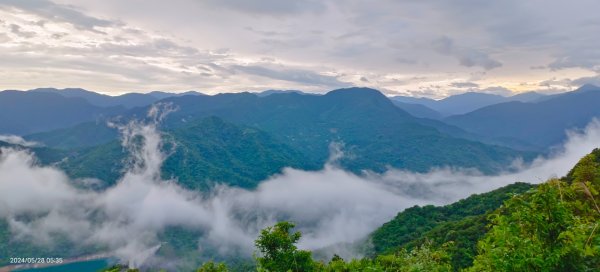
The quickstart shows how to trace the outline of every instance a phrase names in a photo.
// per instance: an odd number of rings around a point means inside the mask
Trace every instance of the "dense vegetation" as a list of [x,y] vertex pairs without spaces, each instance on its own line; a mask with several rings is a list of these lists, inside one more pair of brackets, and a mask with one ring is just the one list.
[[[251,94],[231,94],[201,97],[170,98],[180,109],[165,122],[165,151],[170,154],[162,169],[164,179],[174,177],[186,188],[204,190],[211,188],[215,182],[250,188],[287,166],[304,169],[315,169],[322,166],[328,155],[327,145],[333,141],[343,142],[348,155],[341,161],[343,167],[357,172],[363,169],[383,171],[389,166],[420,171],[446,164],[478,168],[487,173],[500,168],[516,155],[531,155],[459,138],[461,131],[433,120],[420,120],[405,113],[376,91],[368,89],[336,90],[324,96],[309,96],[292,93],[259,98]],[[337,256],[327,262],[316,260],[311,252],[298,249],[295,245],[302,235],[293,231],[293,224],[284,222],[262,231],[256,242],[257,250],[255,263],[227,261],[227,265],[214,262],[204,263],[200,271],[361,271],[600,271],[600,149],[580,161],[565,178],[551,180],[538,186],[519,183],[484,194],[476,195],[444,207],[425,206],[409,208],[369,236],[374,248],[364,259],[344,260]],[[72,177],[95,177],[106,181],[100,189],[113,184],[122,173],[127,154],[116,139],[116,130],[99,125],[105,129],[95,132],[99,124],[93,122],[51,132],[31,135],[29,139],[41,139],[52,146],[31,148],[43,164],[58,164]],[[58,234],[52,239],[56,241],[52,246],[33,244],[11,235],[7,220],[0,220],[0,256],[60,255],[65,257],[97,252],[102,249],[91,247],[81,248]],[[184,259],[193,270],[200,262],[196,244],[202,232],[171,226],[159,234],[159,239],[167,244],[157,253],[162,257]],[[86,110],[83,119],[88,120],[100,113]],[[0,146],[10,145],[0,141]],[[124,267],[114,267],[119,272]]]
[[[354,88],[334,91],[322,96],[301,95],[296,93],[278,94],[261,97],[251,94],[225,94],[213,96],[197,96],[171,97],[164,101],[179,109],[169,115],[162,125],[166,140],[175,146],[166,161],[162,170],[165,178],[174,177],[187,188],[207,190],[213,183],[222,183],[251,189],[259,182],[278,172],[285,166],[313,171],[323,166],[329,155],[329,145],[333,142],[342,143],[345,154],[340,161],[342,167],[357,173],[367,169],[382,173],[391,167],[416,171],[427,171],[436,166],[472,167],[488,174],[503,169],[517,156],[531,158],[531,154],[471,141],[450,135],[466,136],[458,129],[433,120],[415,118],[395,106],[382,94],[373,89]],[[104,186],[110,186],[119,178],[127,165],[122,163],[127,155],[116,139],[117,131],[100,122],[82,123],[72,128],[30,135],[28,139],[40,141],[51,147],[63,149],[69,156],[57,165],[74,177],[93,177],[104,181]],[[140,116],[147,108],[141,108],[130,111],[130,116]]]
[[600,224],[600,210],[598,200],[600,200],[600,150],[596,150],[580,161],[563,180],[553,179],[539,186],[536,190],[513,198],[491,216],[491,229],[478,244],[478,255],[470,271],[600,271],[600,237],[598,228]]
[[446,206],[438,207],[430,205],[422,207],[416,206],[399,213],[395,218],[385,224],[371,235],[371,240],[375,254],[381,254],[392,253],[402,248],[410,250],[427,241],[436,246],[442,245],[449,242],[454,242],[445,249],[451,254],[454,267],[463,268],[471,265],[473,257],[476,253],[476,241],[485,234],[485,226],[489,223],[487,219],[488,214],[500,207],[502,203],[513,195],[523,193],[532,188],[533,185],[522,183],[516,183],[487,193],[473,195],[467,198]]
[[[422,209],[428,216],[416,217],[426,225],[437,225],[431,229],[432,237],[441,238],[445,243],[437,244],[428,239],[413,238],[412,242],[422,240],[410,250],[404,247],[371,257],[346,261],[336,256],[329,262],[314,261],[310,251],[300,250],[294,245],[302,235],[298,232],[293,232],[293,224],[284,221],[262,231],[256,242],[258,252],[256,259],[257,271],[451,271],[455,270],[476,271],[600,271],[600,235],[598,229],[600,222],[600,208],[597,201],[600,197],[600,149],[584,157],[567,176],[561,179],[552,179],[532,189],[523,184],[516,184],[491,193],[479,195],[436,210],[431,207]],[[461,243],[460,238],[478,238],[477,249],[473,264],[465,268],[463,263],[452,260],[457,250],[451,248],[456,244]],[[197,271],[229,271],[226,265],[207,262]],[[489,207],[494,206],[483,201],[487,197],[496,204],[510,192],[515,192],[495,212],[487,213]],[[461,235],[452,232],[474,226],[476,232],[482,235]],[[453,218],[452,208],[457,209],[456,218],[462,219],[435,224],[435,218]],[[468,214],[487,214],[487,228],[476,221],[481,217]],[[411,218],[401,213],[394,220]],[[397,223],[384,225],[384,232],[390,231],[391,226]],[[399,234],[406,234],[406,229],[398,229]],[[400,235],[401,239],[410,240],[404,235]],[[411,221],[408,226],[417,227]]]
[[[386,97],[376,90],[364,88],[350,88],[332,91],[324,95],[317,96],[294,93],[274,94],[262,97],[248,93],[174,97],[166,98],[160,102],[171,103],[177,110],[169,115],[160,128],[164,131],[175,131],[190,127],[190,123],[212,116],[216,116],[243,129],[252,128],[261,131],[277,142],[283,143],[295,152],[300,153],[308,164],[322,165],[329,157],[328,145],[332,142],[343,143],[346,154],[341,161],[342,167],[358,173],[366,169],[381,172],[391,167],[422,172],[427,171],[434,167],[447,166],[474,168],[486,173],[491,173],[505,169],[515,157],[532,158],[534,154],[481,143],[479,138],[460,129],[435,120],[416,118],[397,107]],[[25,137],[42,142],[49,146],[69,149],[102,145],[115,140],[115,132],[97,121],[65,129],[31,135]],[[145,116],[148,107],[129,110],[123,116],[123,120]]]
[[[346,261],[336,255],[328,263],[314,260],[310,251],[300,250],[295,245],[301,237],[301,232],[293,232],[294,224],[287,222],[280,222],[274,226],[262,230],[255,243],[257,250],[255,259],[256,263],[256,271],[264,272],[271,271],[321,271],[325,272],[362,271],[397,271],[401,272],[416,271],[451,271],[449,255],[441,249],[435,249],[427,244],[410,251],[402,250],[392,254],[379,256],[372,259],[365,258]],[[223,263],[206,262],[196,271],[201,272],[221,272],[232,271]]]
[[[283,167],[292,167],[304,169],[317,169],[322,166],[316,162],[306,158],[303,154],[276,140],[264,132],[254,128],[239,126],[226,122],[219,118],[212,116],[189,122],[184,126],[164,132],[165,144],[164,152],[169,154],[162,167],[163,178],[177,178],[178,183],[186,188],[207,190],[217,183],[226,184],[246,188],[253,188],[261,181],[274,174],[279,173]],[[128,154],[117,140],[98,146],[72,151],[67,159],[58,164],[72,177],[95,177],[105,181],[104,187],[112,185],[122,174],[127,168],[126,159]]]

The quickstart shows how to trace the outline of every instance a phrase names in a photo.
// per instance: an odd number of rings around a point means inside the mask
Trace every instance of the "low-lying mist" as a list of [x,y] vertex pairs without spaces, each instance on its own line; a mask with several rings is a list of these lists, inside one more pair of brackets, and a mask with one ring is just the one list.
[[[600,145],[600,122],[594,121],[581,133],[569,133],[568,141],[550,157],[537,159],[529,165],[514,163],[519,171],[493,176],[486,176],[474,171],[447,168],[433,170],[428,173],[415,173],[392,169],[383,174],[367,173],[359,176],[336,167],[335,158],[340,154],[334,149],[332,159],[321,171],[306,171],[289,168],[263,182],[254,191],[218,185],[211,193],[192,192],[178,186],[176,180],[162,180],[160,176],[161,165],[165,158],[162,148],[161,135],[154,123],[133,122],[121,128],[124,146],[131,151],[131,167],[115,186],[101,192],[79,189],[75,184],[81,181],[71,179],[59,169],[39,165],[31,152],[3,147],[0,153],[0,218],[7,219],[14,235],[39,243],[52,243],[52,233],[63,233],[78,243],[101,245],[110,249],[111,253],[134,266],[139,266],[162,245],[157,234],[169,226],[181,226],[202,231],[204,235],[198,242],[198,250],[208,247],[217,249],[218,254],[235,253],[250,256],[259,230],[280,220],[294,221],[303,234],[299,247],[307,249],[317,249],[361,239],[402,210],[415,205],[433,204],[438,205],[450,203],[475,193],[481,193],[518,181],[538,183],[554,176],[562,176],[583,156]],[[22,220],[23,215],[35,215],[27,220]],[[341,252],[347,254],[360,254],[356,252]]]
[[19,136],[13,135],[6,135],[0,134],[0,141],[5,142],[9,144],[18,145],[29,147],[36,146],[40,145],[40,144],[36,142],[28,141]]

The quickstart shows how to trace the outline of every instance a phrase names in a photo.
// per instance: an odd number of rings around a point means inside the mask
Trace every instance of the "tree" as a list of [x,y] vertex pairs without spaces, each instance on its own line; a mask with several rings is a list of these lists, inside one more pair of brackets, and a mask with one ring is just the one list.
[[476,258],[471,271],[588,271],[591,259],[598,258],[593,249],[594,245],[588,242],[591,233],[590,225],[585,223],[580,216],[575,215],[571,206],[571,202],[566,200],[573,194],[573,190],[563,182],[556,180],[551,180],[539,186],[534,192],[514,197],[505,203],[505,206],[495,213],[492,219],[492,228],[478,244],[479,254]]
[[260,256],[256,258],[259,270],[275,272],[286,271],[300,272],[309,271],[316,271],[319,264],[312,260],[311,251],[298,250],[295,244],[301,239],[301,232],[290,232],[296,226],[292,223],[283,221],[278,223],[274,226],[262,230],[258,238],[254,243],[259,251]]
[[227,272],[229,271],[227,267],[224,263],[216,263],[212,261],[210,261],[205,263],[196,271],[199,272]]

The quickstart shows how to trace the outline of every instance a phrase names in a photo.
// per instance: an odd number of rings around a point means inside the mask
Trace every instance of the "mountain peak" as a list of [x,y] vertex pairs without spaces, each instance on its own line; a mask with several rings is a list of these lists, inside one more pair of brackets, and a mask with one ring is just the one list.
[[348,88],[344,88],[333,90],[327,93],[326,95],[351,95],[355,96],[358,95],[363,96],[368,95],[366,96],[373,95],[380,96],[385,98],[385,96],[379,91],[375,89],[364,87],[352,87]]

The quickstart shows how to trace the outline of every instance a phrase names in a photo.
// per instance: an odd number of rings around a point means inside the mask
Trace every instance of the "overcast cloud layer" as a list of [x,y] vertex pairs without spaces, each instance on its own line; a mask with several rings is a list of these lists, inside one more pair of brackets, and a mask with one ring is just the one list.
[[366,86],[378,88],[389,94],[405,94],[438,98],[467,91],[506,92],[505,88],[515,92],[533,90],[550,92],[565,91],[585,83],[600,83],[600,35],[599,2],[594,0],[562,1],[556,0],[508,1],[420,1],[300,0],[296,1],[258,0],[204,0],[146,1],[38,0],[1,0],[0,5],[0,89],[26,89],[45,86],[60,87],[80,87],[111,94],[136,91],[168,90],[181,91],[194,89],[208,93],[272,89],[298,89],[317,92],[348,86]]
[[253,241],[261,229],[280,220],[290,220],[296,223],[304,235],[300,243],[301,248],[316,249],[334,246],[337,253],[346,256],[356,256],[357,252],[335,246],[341,243],[357,241],[393,217],[396,213],[414,205],[434,204],[438,205],[450,203],[475,193],[485,192],[518,181],[538,183],[554,176],[563,176],[584,155],[600,145],[600,123],[594,121],[580,134],[570,132],[568,141],[549,158],[540,158],[526,166],[515,165],[520,171],[496,176],[486,176],[468,171],[440,169],[425,173],[414,173],[391,169],[383,174],[369,174],[358,176],[335,167],[335,162],[342,154],[332,153],[332,160],[319,172],[285,169],[282,173],[260,183],[257,189],[251,191],[237,188],[217,187],[209,196],[189,191],[178,186],[175,181],[160,179],[160,167],[166,156],[161,151],[162,139],[154,124],[132,123],[120,129],[124,136],[123,145],[131,151],[133,164],[116,185],[102,192],[77,189],[72,185],[80,181],[70,180],[61,170],[36,164],[34,156],[28,152],[4,148],[0,149],[0,217],[7,220],[15,238],[42,244],[52,242],[51,233],[64,233],[79,244],[95,244],[104,246],[135,268],[149,259],[162,243],[156,235],[170,225],[202,230],[205,234],[198,242],[198,251],[208,248],[216,249],[217,254],[229,254],[233,252],[250,257],[253,250]]

